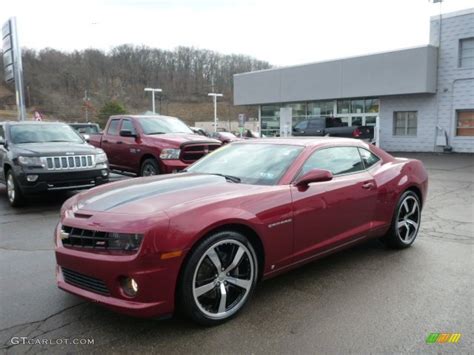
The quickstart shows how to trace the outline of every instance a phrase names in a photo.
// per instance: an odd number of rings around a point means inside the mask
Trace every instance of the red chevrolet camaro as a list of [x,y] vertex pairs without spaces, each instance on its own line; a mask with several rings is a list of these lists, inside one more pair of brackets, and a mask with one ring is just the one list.
[[183,173],[125,180],[98,187],[74,196],[62,205],[60,222],[55,232],[58,286],[62,289],[126,314],[146,317],[171,315],[177,307],[196,321],[205,324],[216,324],[231,318],[246,304],[259,281],[368,239],[379,238],[393,248],[407,248],[414,242],[420,226],[421,212],[427,193],[427,173],[419,160],[395,158],[382,150],[358,140],[322,137],[305,139],[265,139],[232,143],[217,150],[195,163]]

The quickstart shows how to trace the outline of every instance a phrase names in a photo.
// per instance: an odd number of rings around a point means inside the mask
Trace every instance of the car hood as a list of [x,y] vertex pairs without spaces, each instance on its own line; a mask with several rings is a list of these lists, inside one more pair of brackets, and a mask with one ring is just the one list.
[[229,182],[223,177],[214,175],[187,173],[179,173],[161,176],[129,179],[101,186],[77,195],[72,206],[67,206],[80,213],[106,212],[141,215],[162,212],[168,212],[175,208],[187,208],[190,203],[207,204],[254,193],[269,187],[264,186],[233,183]]
[[15,152],[18,154],[34,155],[36,156],[43,155],[43,156],[63,154],[67,153],[82,154],[95,154],[98,152],[96,148],[88,144],[82,143],[58,142],[53,143],[34,143],[16,144],[14,147]]
[[155,140],[159,140],[161,142],[165,142],[172,145],[179,147],[184,143],[199,143],[210,144],[214,143],[221,144],[219,140],[214,139],[201,136],[202,135],[193,134],[169,133],[165,133],[167,134],[147,135],[146,138],[151,140],[151,141]]

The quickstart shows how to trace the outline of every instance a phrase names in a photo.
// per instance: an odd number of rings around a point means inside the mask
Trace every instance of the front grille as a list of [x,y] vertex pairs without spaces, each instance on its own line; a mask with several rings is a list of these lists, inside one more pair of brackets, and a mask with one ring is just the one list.
[[103,295],[111,295],[106,285],[102,280],[85,275],[66,268],[62,267],[62,272],[65,282],[74,286]]
[[132,252],[138,250],[143,236],[137,234],[113,233],[77,228],[62,225],[61,240],[64,247],[100,250],[119,250]]
[[94,155],[79,155],[75,156],[61,156],[43,157],[41,158],[43,163],[48,170],[58,170],[79,169],[90,168],[95,166],[95,159]]
[[214,144],[212,143],[208,144],[204,144],[191,144],[184,146],[181,150],[181,160],[186,163],[192,163],[198,160],[210,152],[215,150],[220,147],[220,144]]

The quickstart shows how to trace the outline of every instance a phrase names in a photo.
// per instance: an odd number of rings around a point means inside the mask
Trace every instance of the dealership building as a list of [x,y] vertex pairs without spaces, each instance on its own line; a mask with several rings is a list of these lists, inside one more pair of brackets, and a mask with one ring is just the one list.
[[379,122],[380,147],[390,151],[411,151],[428,152],[450,150],[457,152],[474,152],[474,8],[431,17],[429,44],[412,48],[315,63],[238,74],[234,75],[234,105],[258,105],[260,125],[263,135],[272,136],[280,134],[280,114],[290,111],[293,126],[302,121],[317,117],[339,117],[345,126],[374,125]]

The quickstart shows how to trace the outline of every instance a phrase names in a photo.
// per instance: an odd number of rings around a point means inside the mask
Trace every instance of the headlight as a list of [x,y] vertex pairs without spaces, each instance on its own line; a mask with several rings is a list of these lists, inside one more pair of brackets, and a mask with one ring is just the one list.
[[19,156],[18,159],[18,161],[21,165],[33,167],[37,167],[44,168],[45,166],[40,157],[33,157]]
[[160,154],[160,158],[165,160],[168,159],[179,159],[180,153],[180,149],[163,149]]
[[118,233],[109,233],[108,244],[108,248],[111,249],[121,250],[132,251],[138,250],[141,244],[143,236],[138,234]]
[[95,160],[96,164],[102,164],[107,163],[107,155],[104,153],[100,153],[95,156]]

